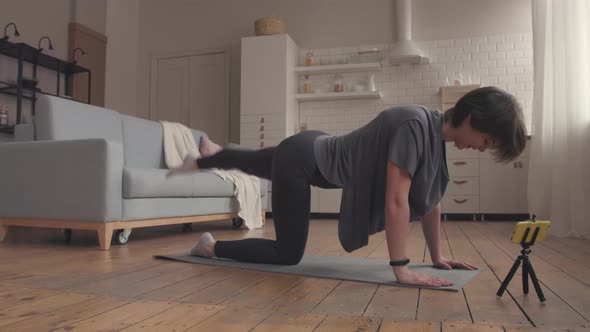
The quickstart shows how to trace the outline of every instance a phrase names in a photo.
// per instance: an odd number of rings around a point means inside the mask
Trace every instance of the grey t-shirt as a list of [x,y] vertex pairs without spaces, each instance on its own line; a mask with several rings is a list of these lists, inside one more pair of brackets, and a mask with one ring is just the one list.
[[408,105],[390,108],[382,112],[373,120],[366,125],[348,134],[340,136],[332,136],[324,135],[317,138],[314,144],[316,162],[323,176],[329,181],[343,189],[340,209],[339,230],[339,239],[344,249],[350,252],[367,244],[369,235],[383,230],[385,223],[385,199],[387,163],[390,160],[409,173],[412,179],[409,195],[410,214],[412,219],[421,217],[433,209],[440,201],[446,189],[449,179],[446,162],[445,143],[442,134],[443,114],[417,105]]

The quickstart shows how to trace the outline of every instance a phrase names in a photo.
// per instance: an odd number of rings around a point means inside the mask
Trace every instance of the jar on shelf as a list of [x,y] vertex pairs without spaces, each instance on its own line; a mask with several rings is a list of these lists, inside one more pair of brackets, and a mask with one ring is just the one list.
[[313,93],[312,88],[312,84],[309,78],[311,77],[307,74],[304,76],[303,89],[303,93],[306,94]]
[[463,85],[464,77],[463,79],[463,74],[460,72],[455,72],[453,82],[455,86],[458,86]]
[[310,51],[306,53],[305,62],[305,66],[313,66],[315,64],[315,60],[313,51]]
[[376,91],[375,78],[375,74],[371,73],[368,75],[367,82],[367,87],[368,91]]
[[333,86],[333,92],[344,92],[344,81],[342,75],[338,74],[336,74],[334,79]]
[[8,110],[4,105],[0,105],[0,126],[8,126]]

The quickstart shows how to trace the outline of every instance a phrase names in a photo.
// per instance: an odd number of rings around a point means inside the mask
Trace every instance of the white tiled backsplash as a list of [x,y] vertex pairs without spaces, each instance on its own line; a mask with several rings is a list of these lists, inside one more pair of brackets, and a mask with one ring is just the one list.
[[[341,61],[361,50],[376,48],[383,50],[382,71],[375,73],[376,90],[381,91],[383,99],[371,100],[366,99],[305,102],[300,103],[300,124],[310,130],[321,130],[334,135],[347,133],[365,124],[372,119],[381,111],[395,105],[415,103],[424,105],[433,109],[440,109],[439,87],[446,85],[446,77],[452,85],[455,72],[463,73],[464,84],[480,84],[497,86],[513,94],[522,105],[527,126],[530,130],[533,87],[533,59],[532,34],[502,34],[459,39],[424,41],[417,43],[430,59],[430,64],[393,66],[387,60],[390,44],[326,49],[312,49],[317,64],[336,59]],[[327,90],[335,76],[331,75],[314,75],[310,77],[313,89]],[[342,75],[346,84],[365,83],[368,73],[346,73]],[[301,49],[299,63],[303,66],[305,55],[311,50]],[[303,76],[300,76],[300,91],[302,91]]]

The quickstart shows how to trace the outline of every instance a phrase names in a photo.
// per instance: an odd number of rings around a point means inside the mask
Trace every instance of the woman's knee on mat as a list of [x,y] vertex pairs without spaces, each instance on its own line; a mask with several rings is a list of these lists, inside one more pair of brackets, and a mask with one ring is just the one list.
[[304,252],[304,250],[299,250],[301,251],[291,251],[283,253],[282,252],[279,256],[280,261],[279,264],[282,265],[297,265],[301,260],[303,256]]

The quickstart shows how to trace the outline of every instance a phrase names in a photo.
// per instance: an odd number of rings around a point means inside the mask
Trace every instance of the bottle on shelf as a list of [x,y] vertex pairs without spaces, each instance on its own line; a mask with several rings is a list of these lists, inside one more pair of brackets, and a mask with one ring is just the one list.
[[315,64],[315,60],[313,51],[308,51],[305,58],[305,66],[313,66]]
[[367,90],[370,91],[376,91],[375,78],[375,74],[371,73],[368,75],[367,84]]
[[342,75],[336,73],[333,85],[333,92],[344,92],[344,83]]
[[457,86],[463,85],[463,79],[464,81],[463,74],[460,72],[455,72],[454,77],[454,85]]
[[0,105],[0,126],[8,126],[8,110],[4,105]]
[[307,94],[312,93],[313,93],[312,88],[312,84],[309,78],[311,77],[307,74],[304,77],[303,89],[303,93]]

